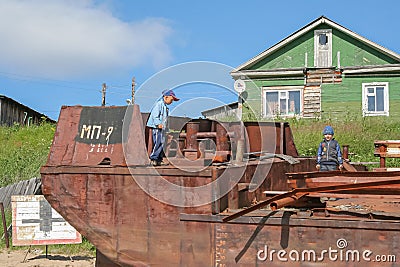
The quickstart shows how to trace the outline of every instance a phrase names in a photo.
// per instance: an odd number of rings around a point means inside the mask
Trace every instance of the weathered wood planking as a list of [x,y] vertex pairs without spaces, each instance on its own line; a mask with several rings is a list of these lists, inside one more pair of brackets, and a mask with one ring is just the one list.
[[41,192],[41,179],[39,178],[32,178],[28,180],[21,181],[17,183],[0,188],[0,200],[3,204],[5,209],[10,209],[11,207],[11,196],[14,195],[35,195]]

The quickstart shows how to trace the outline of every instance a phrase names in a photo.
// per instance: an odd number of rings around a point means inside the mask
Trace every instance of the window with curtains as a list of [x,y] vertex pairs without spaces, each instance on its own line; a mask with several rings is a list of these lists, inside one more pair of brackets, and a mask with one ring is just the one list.
[[363,116],[389,116],[389,87],[388,83],[362,83],[362,98]]
[[274,117],[278,116],[289,117],[294,116],[301,113],[301,90],[297,89],[298,90],[273,90],[267,89],[269,90],[264,90],[264,113],[265,117]]

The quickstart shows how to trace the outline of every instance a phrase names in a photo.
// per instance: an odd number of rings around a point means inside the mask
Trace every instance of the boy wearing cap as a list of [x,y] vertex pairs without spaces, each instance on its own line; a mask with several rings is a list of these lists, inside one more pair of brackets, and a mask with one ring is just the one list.
[[319,145],[317,155],[317,163],[316,168],[320,171],[331,171],[336,170],[339,166],[340,171],[343,167],[343,161],[340,146],[338,142],[333,138],[334,132],[333,128],[330,126],[326,126],[322,133],[324,137],[323,141]]
[[174,101],[179,101],[175,94],[172,90],[166,90],[162,92],[162,97],[153,107],[150,113],[146,126],[152,128],[153,149],[150,155],[151,164],[154,166],[160,166],[162,161],[163,155],[163,151],[165,139],[165,135],[167,123],[168,113],[169,111],[168,106]]

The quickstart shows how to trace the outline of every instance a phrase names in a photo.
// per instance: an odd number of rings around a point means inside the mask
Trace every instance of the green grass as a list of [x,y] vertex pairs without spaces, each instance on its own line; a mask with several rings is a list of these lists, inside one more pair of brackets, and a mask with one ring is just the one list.
[[[335,132],[334,136],[341,146],[345,145],[349,145],[350,159],[353,162],[379,162],[379,158],[374,156],[374,140],[400,140],[400,120],[386,117],[368,117],[359,119],[348,116],[340,120],[327,119],[323,120],[313,119],[302,119],[298,120],[294,119],[289,120],[290,125],[292,130],[296,146],[301,156],[316,156],[319,142],[323,139],[322,130],[326,125],[330,125],[334,128]],[[400,167],[400,159],[390,159],[388,158],[386,162],[387,167]],[[373,165],[371,167],[379,167]]]
[[0,187],[2,187],[19,181],[29,179],[35,177],[40,177],[40,167],[45,164],[47,159],[54,134],[55,128],[55,124],[46,123],[41,124],[43,125],[26,127],[16,125],[12,127],[0,127]]

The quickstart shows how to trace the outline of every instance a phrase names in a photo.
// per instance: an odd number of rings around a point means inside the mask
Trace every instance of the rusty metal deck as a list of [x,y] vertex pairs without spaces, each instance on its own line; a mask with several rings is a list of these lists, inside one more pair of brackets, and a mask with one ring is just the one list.
[[[398,180],[398,174],[378,172],[372,174],[361,172],[314,173],[315,159],[298,157],[289,126],[285,123],[221,123],[199,120],[184,125],[170,136],[166,152],[170,165],[154,167],[148,165],[149,131],[143,127],[144,118],[137,106],[125,107],[63,107],[47,164],[41,168],[43,195],[59,213],[97,248],[96,266],[313,266],[375,266],[379,256],[386,259],[386,266],[396,266],[396,257],[400,246]],[[286,200],[295,194],[296,198],[273,207],[267,205],[274,200]],[[244,141],[243,157],[238,154],[239,146]],[[264,192],[283,192],[272,197]],[[359,191],[361,187],[371,190]]]

